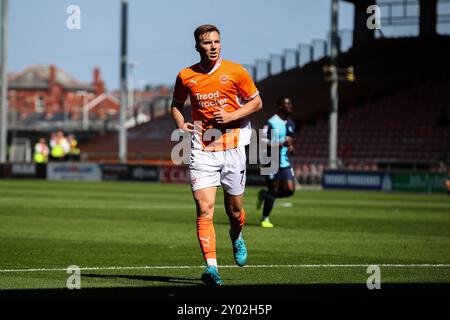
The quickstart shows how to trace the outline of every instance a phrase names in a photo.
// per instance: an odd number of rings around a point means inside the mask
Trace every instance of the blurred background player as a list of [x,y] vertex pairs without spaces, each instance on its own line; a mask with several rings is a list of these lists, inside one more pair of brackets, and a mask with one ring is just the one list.
[[[215,231],[213,223],[213,218],[217,186],[222,185],[224,192],[224,205],[230,224],[230,237],[232,242],[234,258],[237,265],[242,266],[247,263],[247,250],[241,233],[245,222],[245,212],[242,206],[245,188],[246,164],[245,145],[250,144],[251,129],[250,122],[247,117],[262,108],[262,102],[257,89],[250,75],[241,65],[220,58],[221,46],[219,29],[212,25],[201,25],[194,32],[196,48],[200,55],[200,62],[181,71],[176,79],[172,107],[172,116],[178,128],[192,133],[192,146],[189,166],[191,185],[197,213],[197,235],[207,267],[201,278],[207,285],[222,285],[223,282],[218,272],[216,253]],[[189,95],[192,106],[192,116],[194,124],[185,121],[183,113],[183,105]],[[214,133],[215,139],[208,139],[204,133]]]
[[295,125],[292,119],[289,118],[292,112],[293,106],[291,99],[287,97],[279,97],[277,101],[278,112],[269,119],[263,130],[263,139],[267,142],[269,152],[271,145],[278,144],[279,156],[279,168],[277,173],[266,176],[266,180],[267,190],[260,190],[258,194],[257,205],[257,209],[260,210],[263,202],[264,206],[261,221],[261,227],[274,227],[269,218],[271,212],[276,198],[291,197],[295,191],[295,175],[290,163],[288,155],[294,153],[293,141],[293,137],[295,130]]

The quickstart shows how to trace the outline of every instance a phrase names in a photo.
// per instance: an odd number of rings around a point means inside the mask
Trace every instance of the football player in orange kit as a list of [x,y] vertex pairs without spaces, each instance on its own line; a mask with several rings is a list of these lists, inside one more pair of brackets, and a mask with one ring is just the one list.
[[[200,279],[206,284],[221,286],[223,282],[218,271],[216,252],[215,234],[213,219],[217,186],[221,185],[224,191],[224,205],[230,224],[229,232],[233,248],[234,259],[237,265],[244,266],[247,262],[247,249],[241,233],[245,222],[245,212],[243,208],[243,195],[245,190],[246,164],[245,146],[250,143],[251,127],[248,116],[262,108],[262,102],[257,89],[250,75],[241,65],[222,59],[220,55],[221,51],[220,32],[214,25],[201,25],[194,31],[195,47],[200,55],[200,62],[182,70],[178,75],[176,80],[171,111],[177,127],[192,134],[192,140],[189,170],[192,190],[197,212],[197,235],[202,253],[207,266]],[[186,122],[183,113],[183,105],[188,96],[191,102],[193,123]]]

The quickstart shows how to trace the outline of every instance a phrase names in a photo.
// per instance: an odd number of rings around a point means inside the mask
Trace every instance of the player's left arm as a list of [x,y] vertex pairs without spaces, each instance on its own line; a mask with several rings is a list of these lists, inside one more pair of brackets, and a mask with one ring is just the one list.
[[252,99],[246,102],[244,106],[232,112],[228,112],[221,108],[216,108],[217,112],[214,112],[214,116],[217,122],[217,123],[221,123],[225,124],[234,121],[244,118],[262,109],[262,100],[259,94]]

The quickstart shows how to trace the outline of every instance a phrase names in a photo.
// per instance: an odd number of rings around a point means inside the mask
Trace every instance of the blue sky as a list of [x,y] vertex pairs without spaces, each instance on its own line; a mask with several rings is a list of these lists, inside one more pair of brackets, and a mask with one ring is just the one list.
[[[330,0],[229,0],[225,1],[209,0],[129,0],[129,35],[128,44],[129,60],[138,62],[134,72],[135,86],[139,87],[143,84],[172,84],[179,70],[198,61],[198,55],[194,48],[193,30],[200,24],[210,23],[220,27],[222,38],[222,57],[244,64],[251,64],[260,58],[268,58],[270,54],[282,53],[284,48],[294,48],[300,43],[310,43],[312,39],[325,37],[330,25]],[[108,90],[117,89],[119,81],[119,54],[120,0],[9,0],[9,72],[19,71],[33,64],[55,64],[73,75],[81,81],[88,82],[92,81],[92,70],[96,65],[100,68]],[[70,5],[78,5],[81,10],[81,30],[69,30],[66,26],[66,21],[70,15],[65,12]],[[352,29],[353,10],[351,5],[341,3],[339,28]]]

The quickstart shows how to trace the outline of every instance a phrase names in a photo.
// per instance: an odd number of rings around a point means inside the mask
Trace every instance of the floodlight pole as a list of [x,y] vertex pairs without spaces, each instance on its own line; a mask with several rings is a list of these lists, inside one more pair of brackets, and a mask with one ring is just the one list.
[[330,100],[329,121],[330,130],[329,133],[329,169],[336,169],[338,166],[337,160],[338,142],[338,78],[337,69],[338,47],[338,25],[337,27],[338,19],[338,0],[331,0],[331,50],[330,54],[331,70]]
[[121,47],[120,70],[120,113],[119,136],[119,161],[123,163],[127,162],[127,135],[125,123],[126,122],[127,102],[127,7],[128,5],[127,0],[121,0]]
[[8,37],[7,39],[8,31],[8,0],[2,0],[1,3],[1,19],[2,17],[0,34],[1,38],[1,60],[0,62],[1,66],[0,83],[1,81],[0,104],[1,102],[0,111],[0,163],[6,162],[7,146],[7,133],[8,135],[7,122],[8,105],[7,94],[8,83],[7,74],[7,63]]

